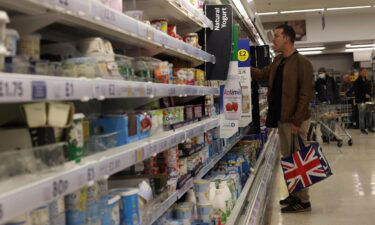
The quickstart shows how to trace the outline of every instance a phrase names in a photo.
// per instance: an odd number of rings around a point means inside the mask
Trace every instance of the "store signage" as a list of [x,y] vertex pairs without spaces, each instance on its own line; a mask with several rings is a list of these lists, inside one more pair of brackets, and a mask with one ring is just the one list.
[[249,125],[252,121],[252,113],[251,90],[251,81],[250,58],[250,43],[249,39],[240,39],[238,43],[238,73],[241,87],[242,91],[242,112],[241,117],[239,123],[239,127],[245,127]]
[[208,80],[227,80],[228,73],[229,67],[229,63],[231,59],[232,35],[232,25],[233,21],[232,14],[232,7],[229,5],[206,5],[206,15],[209,19],[213,21],[213,29],[206,29],[206,51],[210,54],[215,55],[216,59],[216,64],[210,63],[206,63],[206,76]]

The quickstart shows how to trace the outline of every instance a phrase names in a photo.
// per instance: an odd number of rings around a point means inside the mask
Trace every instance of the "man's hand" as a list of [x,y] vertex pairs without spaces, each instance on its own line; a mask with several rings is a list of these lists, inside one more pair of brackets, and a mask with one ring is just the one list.
[[298,127],[293,124],[292,123],[291,132],[293,134],[298,134],[300,130],[300,127]]

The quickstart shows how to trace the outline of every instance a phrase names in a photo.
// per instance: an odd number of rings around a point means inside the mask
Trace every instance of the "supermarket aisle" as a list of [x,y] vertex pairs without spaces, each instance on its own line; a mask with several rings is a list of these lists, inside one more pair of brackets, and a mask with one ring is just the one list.
[[354,146],[349,148],[346,144],[342,148],[342,154],[338,151],[336,146],[332,144],[323,146],[325,154],[330,162],[334,175],[327,180],[320,183],[311,188],[311,195],[312,211],[303,213],[293,214],[280,214],[279,200],[287,195],[287,192],[280,169],[277,172],[273,189],[273,196],[267,210],[268,215],[266,215],[265,222],[266,225],[351,225],[355,224],[368,225],[373,225],[375,220],[375,138],[375,134],[366,136],[360,135],[358,130],[351,130],[350,132],[353,136]]

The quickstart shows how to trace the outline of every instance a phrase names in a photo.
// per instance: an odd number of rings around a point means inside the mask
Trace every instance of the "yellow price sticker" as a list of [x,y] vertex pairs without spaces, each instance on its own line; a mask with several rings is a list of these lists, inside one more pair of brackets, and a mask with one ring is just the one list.
[[249,58],[249,52],[245,49],[240,49],[238,52],[238,60],[242,62],[247,61]]

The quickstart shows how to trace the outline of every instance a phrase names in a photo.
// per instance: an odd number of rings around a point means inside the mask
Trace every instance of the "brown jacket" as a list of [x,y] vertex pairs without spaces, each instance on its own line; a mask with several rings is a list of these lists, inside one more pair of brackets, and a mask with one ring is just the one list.
[[[297,53],[286,58],[285,62],[282,87],[281,116],[280,122],[291,122],[299,128],[302,122],[310,118],[310,114],[309,105],[313,97],[313,68],[311,62],[301,54]],[[273,86],[273,82],[276,74],[277,68],[283,58],[282,54],[279,54],[271,64],[263,69],[252,68],[251,71],[252,77],[259,80],[263,79],[268,81],[268,102],[270,102],[270,94]]]

